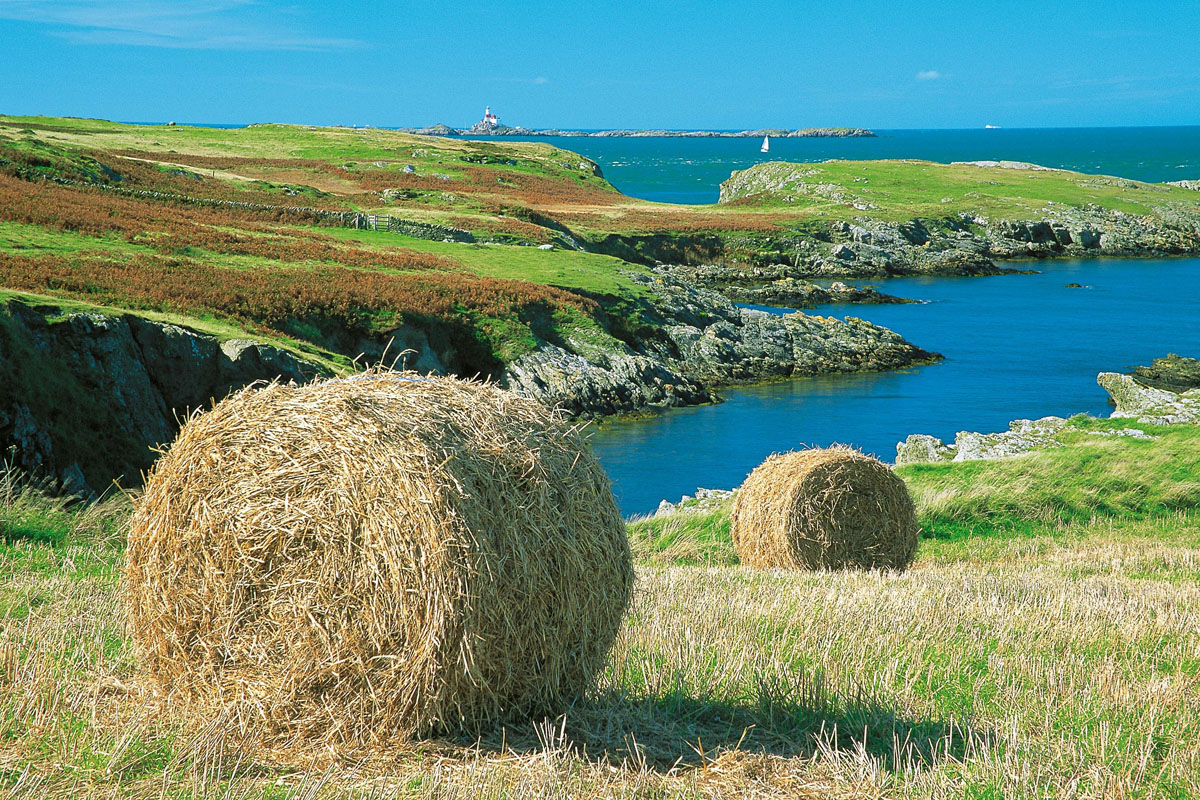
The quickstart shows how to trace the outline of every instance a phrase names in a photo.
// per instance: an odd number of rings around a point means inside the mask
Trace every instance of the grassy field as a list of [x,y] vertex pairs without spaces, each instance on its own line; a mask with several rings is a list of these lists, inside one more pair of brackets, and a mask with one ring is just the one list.
[[[357,356],[356,344],[408,324],[456,345],[464,374],[497,374],[505,364],[544,343],[584,338],[620,349],[613,337],[642,325],[636,313],[647,293],[622,272],[645,269],[635,262],[779,259],[825,236],[830,222],[857,218],[943,220],[964,211],[1017,218],[1041,217],[1052,204],[1093,205],[1132,214],[1197,207],[1197,194],[1181,188],[1058,171],[1032,171],[901,161],[764,164],[739,175],[746,195],[734,202],[699,207],[651,203],[618,193],[582,156],[541,143],[463,141],[381,130],[272,125],[233,129],[126,125],[98,120],[0,116],[0,288],[13,292],[57,296],[74,302],[214,320],[269,342],[298,343],[334,362]],[[449,242],[429,227],[430,238],[352,229],[307,210],[387,214],[418,226],[445,226],[478,243]]]
[[555,226],[567,226],[581,238],[596,242],[609,235],[785,233],[811,222],[860,218],[898,221],[945,218],[965,212],[1017,219],[1038,218],[1052,205],[1089,205],[1138,215],[1169,207],[1196,209],[1196,193],[1179,187],[1057,170],[1032,171],[915,161],[836,161],[798,165],[770,162],[741,174],[739,202],[694,206],[654,203],[621,195],[580,156],[539,142],[470,141],[418,136],[393,131],[261,124],[240,130],[124,125],[94,120],[0,116],[0,145],[31,150],[47,147],[92,154],[105,152],[187,174],[174,182],[183,190],[221,184],[222,190],[286,199],[299,191],[305,204],[400,214],[412,219],[466,227],[486,237],[538,240]]
[[755,573],[735,564],[724,510],[631,525],[639,565],[637,597],[599,687],[562,718],[512,726],[475,740],[431,739],[400,747],[386,759],[284,759],[241,750],[218,730],[184,726],[138,678],[119,602],[124,499],[82,509],[70,509],[5,476],[0,495],[0,791],[11,797],[522,797],[1189,798],[1200,794],[1200,436],[1196,428],[1148,428],[1156,443],[1089,435],[1111,423],[1078,421],[1075,439],[1065,447],[1005,461],[902,468],[928,533],[911,570],[900,574],[869,572]]

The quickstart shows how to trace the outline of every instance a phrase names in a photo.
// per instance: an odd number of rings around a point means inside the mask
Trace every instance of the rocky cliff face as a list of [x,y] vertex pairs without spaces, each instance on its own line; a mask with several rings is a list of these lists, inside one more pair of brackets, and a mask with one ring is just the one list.
[[501,381],[507,386],[582,416],[638,412],[649,406],[681,406],[712,400],[714,387],[814,374],[891,369],[941,358],[910,343],[892,331],[855,318],[839,319],[797,313],[781,316],[738,308],[722,295],[663,276],[629,273],[630,278],[647,286],[658,296],[653,308],[661,317],[659,327],[633,344],[617,343],[617,348],[584,342],[569,342],[570,350],[552,344],[510,363]]
[[1117,418],[1132,418],[1142,423],[1159,425],[1200,423],[1200,388],[1193,388],[1179,393],[1143,385],[1130,376],[1118,373],[1099,373],[1097,381],[1109,394],[1116,408],[1111,416]]
[[0,307],[0,447],[7,448],[9,464],[32,474],[54,478],[70,490],[85,495],[105,490],[115,477],[127,485],[139,483],[141,471],[151,464],[154,447],[170,442],[187,413],[257,380],[306,381],[327,371],[321,366],[300,360],[287,351],[250,340],[219,341],[216,337],[131,314],[67,313],[52,305],[35,306],[12,300]]
[[[67,312],[58,307],[11,300],[0,306],[0,443],[13,467],[49,477],[82,496],[104,491],[117,478],[125,486],[136,485],[154,458],[154,449],[170,442],[188,413],[253,382],[275,380],[303,382],[328,373],[326,369],[271,345],[244,339],[227,340],[134,314]],[[839,320],[796,313],[783,317],[737,308],[723,296],[667,277],[631,273],[654,297],[642,311],[653,319],[624,341],[608,336],[541,343],[538,349],[507,364],[499,378],[504,385],[575,416],[597,416],[714,401],[716,387],[818,373],[886,369],[938,359],[888,330],[857,319]],[[460,357],[449,335],[403,327],[375,340],[355,344],[369,363],[403,357],[406,366],[424,372],[460,372]]]
[[[943,275],[987,275],[1010,271],[997,263],[1011,260],[1054,257],[1172,255],[1200,252],[1200,213],[1194,218],[1180,215],[1138,216],[1092,207],[1063,207],[1042,219],[1028,220],[991,219],[969,214],[935,220],[914,220],[902,223],[861,220],[857,222],[831,221],[820,237],[793,235],[766,242],[747,235],[744,242],[734,236],[725,243],[728,252],[751,254],[743,260],[751,266],[739,268],[748,277],[763,279],[830,277],[871,278],[920,274]],[[754,277],[755,266],[765,274]]]

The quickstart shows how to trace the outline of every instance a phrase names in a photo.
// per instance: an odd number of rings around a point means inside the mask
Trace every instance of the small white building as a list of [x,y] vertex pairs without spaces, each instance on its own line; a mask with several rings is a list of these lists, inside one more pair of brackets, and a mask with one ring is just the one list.
[[482,122],[483,125],[489,127],[497,127],[500,123],[499,117],[490,111],[490,105],[485,108],[485,113]]

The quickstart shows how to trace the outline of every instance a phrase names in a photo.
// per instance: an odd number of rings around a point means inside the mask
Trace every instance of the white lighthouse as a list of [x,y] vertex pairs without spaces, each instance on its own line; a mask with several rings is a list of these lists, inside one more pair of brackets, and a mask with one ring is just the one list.
[[482,123],[485,127],[496,127],[500,124],[499,117],[490,111],[490,106],[485,107],[485,112]]

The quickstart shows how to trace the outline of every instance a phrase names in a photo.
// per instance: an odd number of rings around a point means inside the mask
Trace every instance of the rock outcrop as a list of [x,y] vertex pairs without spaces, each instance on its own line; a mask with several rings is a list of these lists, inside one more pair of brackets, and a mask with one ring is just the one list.
[[1008,431],[987,434],[967,431],[958,432],[953,445],[948,445],[935,437],[923,434],[910,435],[905,441],[897,445],[896,464],[947,461],[991,460],[1020,454],[1055,444],[1055,438],[1066,426],[1067,420],[1061,417],[1051,416],[1035,420],[1022,419],[1011,422]]
[[637,412],[653,406],[689,405],[714,399],[714,387],[825,373],[885,370],[941,359],[939,355],[922,350],[890,330],[853,317],[845,320],[795,313],[782,316],[738,307],[720,294],[663,276],[627,273],[657,296],[648,312],[657,315],[657,325],[629,343],[568,342],[570,350],[549,344],[508,364],[502,384],[578,415],[600,415]]
[[1098,374],[1097,383],[1108,392],[1117,409],[1110,416],[1117,418],[1132,418],[1142,423],[1159,425],[1200,423],[1200,389],[1193,389],[1180,393],[1144,386],[1128,375],[1110,372]]
[[719,292],[735,302],[798,309],[830,304],[907,304],[921,301],[882,293],[874,286],[853,286],[837,280],[826,286],[788,276],[785,265],[747,270],[723,265],[708,265],[662,265],[655,267],[655,272],[673,277]]
[[276,347],[245,339],[219,341],[217,337],[132,314],[66,312],[54,305],[36,306],[10,299],[0,310],[0,446],[7,449],[10,464],[28,473],[49,478],[84,496],[103,491],[117,478],[127,485],[136,484],[154,456],[151,449],[171,441],[186,414],[231,391],[259,380],[306,381],[328,370]]
[[[952,445],[927,434],[913,434],[897,445],[896,464],[954,462],[1003,458],[1061,445],[1060,434],[1072,429],[1068,420],[1061,417],[1052,416],[1034,420],[1021,419],[1012,422],[1008,431],[990,434],[960,431]],[[1108,392],[1116,407],[1110,417],[1136,419],[1139,423],[1156,425],[1179,424],[1200,424],[1200,389],[1193,389],[1180,393],[1144,386],[1129,376],[1118,373],[1099,373],[1097,383]],[[1158,438],[1136,428],[1124,428],[1116,430],[1088,431],[1089,435],[1108,437],[1114,436],[1148,440]]]
[[[952,446],[935,437],[923,434],[913,434],[897,445],[896,465],[920,463],[954,462],[1001,459],[1024,454],[1032,451],[1062,446],[1059,435],[1070,428],[1067,420],[1061,417],[1051,416],[1035,420],[1022,419],[1010,422],[1010,430],[996,433],[959,432]],[[1089,431],[1089,435],[1108,437],[1114,436],[1150,440],[1157,438],[1135,428],[1124,428],[1119,430]]]
[[650,516],[669,516],[677,513],[690,514],[706,513],[717,509],[728,500],[734,496],[736,490],[729,490],[698,488],[694,496],[684,495],[677,504],[664,499]]

